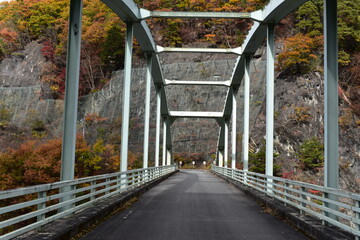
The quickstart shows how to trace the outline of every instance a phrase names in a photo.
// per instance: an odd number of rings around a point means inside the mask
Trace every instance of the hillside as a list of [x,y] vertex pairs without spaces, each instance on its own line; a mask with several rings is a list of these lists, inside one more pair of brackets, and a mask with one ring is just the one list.
[[[0,4],[0,124],[0,176],[1,188],[21,186],[24,181],[29,185],[45,182],[59,177],[59,155],[62,117],[66,37],[67,1],[44,0],[38,1],[25,0]],[[284,177],[321,184],[322,180],[323,104],[322,43],[322,10],[321,1],[315,0],[307,3],[277,25],[277,62],[275,132],[276,163],[279,167],[278,174]],[[115,171],[118,166],[121,124],[122,71],[124,24],[99,1],[84,1],[84,23],[78,127],[77,177]],[[360,1],[339,0],[340,100],[340,116],[339,120],[341,133],[340,150],[341,187],[353,191],[359,191],[360,177],[360,74]],[[211,20],[147,20],[158,44],[165,46],[233,47],[240,46],[251,24],[247,21]],[[235,57],[230,55],[187,54],[161,54],[160,58],[164,66],[165,76],[172,79],[224,80],[229,78]],[[213,161],[218,131],[216,121],[192,120],[177,120],[172,127],[175,159],[185,161]],[[265,130],[265,101],[264,96],[265,52],[263,47],[255,54],[252,65],[251,102],[251,167],[261,167]],[[141,67],[133,70],[130,142],[130,167],[141,166],[142,155],[145,73],[142,67],[144,63],[142,54],[135,43],[134,67]],[[224,95],[226,88],[214,90],[210,87],[188,87],[172,86],[167,89],[170,110],[221,111],[225,100]],[[266,1],[222,1],[218,0],[206,1],[195,0],[179,1],[144,1],[138,1],[138,4],[148,9],[190,11],[251,11],[263,7]],[[152,95],[151,138],[150,150],[154,152],[155,126],[155,95]],[[307,165],[305,156],[308,145],[317,153],[311,166]],[[238,165],[241,167],[241,126],[238,131]],[[242,100],[240,92],[238,111],[238,127],[242,125]],[[37,171],[43,171],[43,177],[36,178],[32,175]],[[22,179],[14,179],[15,171],[21,171]],[[44,156],[45,149],[54,153]],[[154,155],[151,151],[149,160],[153,161]],[[20,154],[27,155],[28,159],[20,158]]]

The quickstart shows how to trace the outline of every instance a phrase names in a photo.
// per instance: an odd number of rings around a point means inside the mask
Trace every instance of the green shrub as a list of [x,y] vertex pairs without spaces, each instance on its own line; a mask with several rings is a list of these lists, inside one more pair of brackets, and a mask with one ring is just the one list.
[[0,127],[1,129],[5,129],[8,125],[11,119],[11,115],[12,115],[10,110],[2,104],[0,104]]
[[323,166],[324,158],[324,147],[322,143],[315,137],[312,138],[305,141],[304,141],[300,147],[300,151],[297,155],[301,164],[301,168],[304,170],[315,170],[318,168]]
[[[265,174],[266,164],[266,149],[264,144],[256,153],[249,152],[249,160],[250,166],[249,170],[252,172],[255,172]],[[280,171],[281,166],[276,164],[274,164],[273,167],[273,175],[276,176],[281,176]],[[275,153],[273,155],[274,160],[279,155]]]

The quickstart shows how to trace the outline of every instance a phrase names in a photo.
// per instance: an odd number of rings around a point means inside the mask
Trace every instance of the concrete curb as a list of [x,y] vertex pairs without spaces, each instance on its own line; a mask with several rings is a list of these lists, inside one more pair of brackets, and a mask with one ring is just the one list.
[[65,217],[52,222],[44,226],[41,231],[33,231],[17,237],[16,239],[39,240],[58,240],[70,239],[83,230],[103,220],[121,207],[124,207],[127,202],[136,197],[139,197],[147,191],[179,171],[178,170],[164,176],[159,179],[154,180],[140,187],[108,198],[100,201],[96,203],[92,206],[70,216]]
[[267,209],[271,210],[273,215],[279,218],[285,222],[299,230],[312,239],[321,240],[351,240],[355,239],[354,235],[344,231],[334,226],[324,226],[319,219],[306,215],[300,214],[299,210],[290,206],[285,206],[283,202],[272,198],[266,195],[229,178],[221,175],[212,171],[210,172],[224,180],[243,192],[248,196],[257,201],[259,205]]

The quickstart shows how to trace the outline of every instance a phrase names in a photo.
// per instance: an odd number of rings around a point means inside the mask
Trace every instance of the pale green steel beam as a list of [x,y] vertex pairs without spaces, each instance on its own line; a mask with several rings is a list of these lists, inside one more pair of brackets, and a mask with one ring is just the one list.
[[156,133],[155,152],[155,167],[158,167],[159,165],[159,161],[160,141],[160,137],[161,119],[161,89],[157,88],[156,91],[157,106],[156,113]]
[[225,122],[224,127],[224,167],[228,168],[228,162],[229,158],[228,149],[229,143],[228,145],[229,139],[229,123],[230,119],[228,117],[226,120],[225,118],[224,124]]
[[173,18],[207,18],[230,19],[250,19],[256,21],[262,21],[262,11],[260,10],[252,12],[195,12],[173,11],[149,11],[145,9],[141,9],[139,14],[141,19],[156,18],[168,18],[166,19]]
[[167,151],[166,142],[167,144],[167,133],[168,127],[167,129],[168,121],[168,120],[166,116],[164,116],[163,119],[163,147],[162,151],[163,149],[162,156],[162,166],[165,166],[166,165]]
[[224,81],[191,81],[173,80],[169,80],[165,79],[165,84],[166,86],[173,85],[186,85],[184,86],[193,85],[210,86],[220,86],[229,87],[230,85],[230,80]]
[[68,40],[67,58],[66,69],[65,92],[64,121],[63,132],[61,164],[61,179],[62,181],[74,179],[75,159],[76,133],[77,114],[78,104],[79,75],[80,71],[80,52],[81,46],[82,20],[82,0],[71,0],[70,5],[69,31]]
[[251,13],[249,12],[191,12],[169,11],[149,11],[147,16],[143,15],[144,18],[197,18],[218,18],[225,19],[229,18],[234,19],[251,19]]
[[[273,176],[273,169],[274,135],[274,94],[275,76],[274,72],[275,64],[274,38],[274,32],[275,24],[268,24],[267,39],[267,54],[266,77],[266,162],[265,167],[266,169],[265,174],[269,176]],[[271,187],[272,189],[272,179],[267,179],[268,192],[272,192]]]
[[170,115],[168,115],[172,118],[200,118],[221,119],[223,118],[222,113],[223,112],[207,112],[189,111],[170,111]]
[[[66,69],[65,92],[64,116],[61,162],[61,175],[60,177],[61,181],[72,180],[74,179],[75,167],[76,133],[78,106],[78,93],[79,85],[80,63],[81,38],[82,28],[82,14],[83,4],[82,0],[71,0],[70,5],[69,28],[68,39],[67,58]],[[61,198],[61,202],[67,201],[73,198],[72,196],[68,196]],[[73,189],[70,187],[63,187],[60,192],[67,192]],[[64,211],[72,207],[71,205],[61,207],[60,211]]]
[[130,101],[131,95],[132,61],[133,39],[133,22],[126,22],[126,29],[125,50],[124,71],[123,94],[122,122],[121,141],[121,148],[120,171],[127,171],[128,163],[128,148],[130,117]]
[[[339,132],[338,119],[339,115],[338,98],[338,60],[337,15],[337,0],[325,0],[324,3],[324,85],[324,140],[325,156],[324,169],[324,187],[339,188]],[[332,204],[324,204],[329,208],[337,210],[337,206]],[[328,198],[336,201],[338,200],[335,195],[329,194]],[[328,214],[326,215],[337,220],[337,216],[333,214]]]
[[236,155],[237,151],[236,147],[237,135],[237,93],[236,91],[232,89],[233,93],[233,100],[232,119],[232,134],[231,138],[232,148],[232,157],[231,168],[234,169],[236,168]]
[[235,54],[240,55],[242,54],[242,50],[241,47],[235,48],[227,48],[229,49],[223,48],[182,48],[166,47],[158,46],[157,44],[156,49],[156,53],[168,52],[187,53],[216,53],[231,54]]
[[250,115],[250,63],[251,59],[250,56],[246,56],[245,67],[244,65],[245,70],[244,83],[244,104],[243,125],[244,123],[243,132],[243,169],[244,171],[248,171],[249,159],[249,137],[250,133],[249,129]]
[[152,76],[151,72],[152,68],[152,54],[147,54],[146,57],[147,64],[146,79],[145,101],[145,105],[144,124],[144,136],[143,157],[143,168],[148,168],[148,164],[149,156],[148,158],[149,150],[149,140],[150,120],[150,113],[151,93],[151,86]]

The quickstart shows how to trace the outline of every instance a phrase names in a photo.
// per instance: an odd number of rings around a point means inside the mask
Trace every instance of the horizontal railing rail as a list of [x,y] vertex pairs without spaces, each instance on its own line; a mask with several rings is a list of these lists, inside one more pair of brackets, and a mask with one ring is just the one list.
[[176,170],[176,165],[171,166],[155,167],[143,169],[139,169],[123,172],[95,176],[72,180],[40,185],[29,187],[3,191],[0,191],[0,239],[10,239],[32,230],[37,229],[50,222],[70,214],[74,213],[92,205],[98,201],[137,187],[142,185],[148,182],[161,177]]
[[[313,216],[321,220],[323,224],[329,224],[340,228],[354,235],[357,240],[360,240],[360,194],[353,193],[338,189],[330,188],[312,184],[276,177],[266,175],[257,173],[234,169],[215,166],[212,166],[212,171],[241,183],[249,187],[253,188],[274,198],[281,201],[286,205],[290,205],[298,209],[301,213]],[[335,198],[327,198],[328,195],[335,196]],[[327,207],[331,205],[334,207]]]

